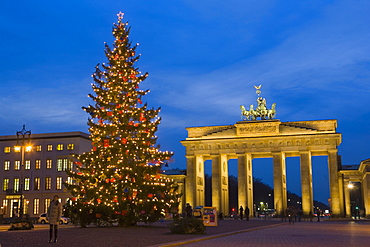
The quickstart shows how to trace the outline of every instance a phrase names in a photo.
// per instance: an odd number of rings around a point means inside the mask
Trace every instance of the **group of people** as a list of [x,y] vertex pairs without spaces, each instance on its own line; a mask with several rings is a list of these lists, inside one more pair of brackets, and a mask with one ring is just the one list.
[[245,216],[247,221],[249,221],[249,219],[250,211],[248,207],[247,206],[245,210],[242,206],[240,206],[239,211],[239,216],[240,220],[243,220],[244,214]]

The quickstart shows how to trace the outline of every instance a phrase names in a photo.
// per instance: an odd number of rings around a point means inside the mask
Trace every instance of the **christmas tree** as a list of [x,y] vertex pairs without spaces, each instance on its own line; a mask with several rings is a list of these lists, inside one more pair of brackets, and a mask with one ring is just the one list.
[[123,22],[123,13],[118,13],[118,21],[113,28],[114,43],[112,49],[105,43],[105,54],[109,62],[96,67],[96,71],[92,76],[94,80],[92,86],[94,93],[88,95],[96,103],[83,108],[90,116],[88,122],[92,148],[89,152],[74,156],[77,171],[68,172],[74,183],[66,184],[73,197],[68,207],[82,225],[93,222],[110,222],[117,219],[120,225],[130,225],[140,221],[150,222],[158,220],[167,212],[173,211],[177,206],[180,196],[177,192],[177,187],[174,182],[160,174],[161,165],[173,155],[169,151],[159,151],[155,134],[161,119],[158,115],[160,109],[149,109],[147,105],[142,103],[142,97],[147,94],[150,90],[140,90],[139,85],[147,78],[148,73],[143,74],[134,67],[140,56],[136,54],[137,44],[133,46],[129,39],[130,28],[127,22]]

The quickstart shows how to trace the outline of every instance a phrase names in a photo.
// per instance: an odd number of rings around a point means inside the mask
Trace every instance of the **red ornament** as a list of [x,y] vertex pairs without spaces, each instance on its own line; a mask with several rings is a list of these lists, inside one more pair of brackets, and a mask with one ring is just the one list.
[[153,194],[152,193],[148,193],[147,197],[148,195],[148,198],[153,198]]
[[127,139],[125,138],[124,137],[121,141],[122,144],[126,144],[127,143]]
[[136,101],[140,104],[142,104],[142,100],[140,98]]
[[105,181],[107,183],[111,182],[109,181],[111,180],[107,178]]
[[104,147],[109,147],[109,140],[107,139],[105,140],[104,141]]
[[117,179],[114,178],[110,179],[110,182],[114,183],[116,180]]

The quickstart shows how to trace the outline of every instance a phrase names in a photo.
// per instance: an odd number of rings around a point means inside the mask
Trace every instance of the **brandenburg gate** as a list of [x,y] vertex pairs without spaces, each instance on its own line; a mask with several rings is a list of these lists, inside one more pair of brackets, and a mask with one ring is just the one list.
[[[287,207],[286,162],[286,157],[300,157],[300,170],[302,194],[302,209],[305,216],[313,212],[312,165],[312,156],[327,156],[328,160],[331,207],[331,216],[340,216],[344,213],[343,198],[343,180],[339,179],[338,154],[337,148],[341,141],[341,134],[336,132],[337,120],[326,120],[283,122],[271,118],[275,117],[275,103],[269,111],[266,106],[266,100],[259,96],[257,100],[258,105],[255,110],[252,104],[248,111],[241,105],[242,116],[246,119],[231,125],[198,127],[187,127],[188,137],[180,143],[186,148],[187,168],[185,195],[185,202],[194,205],[205,205],[205,182],[204,163],[207,159],[212,161],[212,205],[225,215],[229,215],[228,159],[238,159],[238,206],[249,207],[251,216],[253,212],[253,182],[252,159],[257,158],[273,158],[274,200],[274,207],[278,215],[282,215]],[[256,87],[258,96],[260,92],[260,86]]]

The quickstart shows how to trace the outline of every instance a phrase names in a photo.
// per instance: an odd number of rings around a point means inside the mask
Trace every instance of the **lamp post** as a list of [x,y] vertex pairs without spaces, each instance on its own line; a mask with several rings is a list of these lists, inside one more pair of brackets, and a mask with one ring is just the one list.
[[[23,200],[24,202],[23,195],[23,170],[24,164],[25,152],[30,152],[33,146],[29,145],[30,134],[31,136],[31,131],[25,129],[25,125],[23,125],[23,127],[21,131],[17,131],[16,133],[17,137],[17,143],[15,147],[14,146],[15,152],[21,152],[21,156],[20,179],[20,209],[19,216],[22,220],[23,216],[23,209],[24,205]],[[25,144],[25,137],[27,134],[28,142],[26,146]]]

